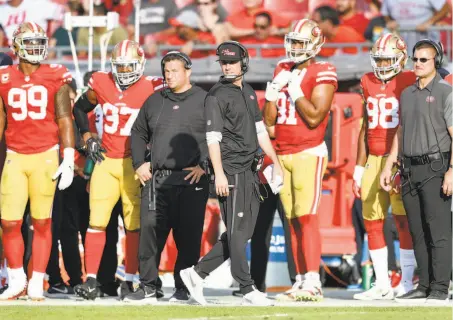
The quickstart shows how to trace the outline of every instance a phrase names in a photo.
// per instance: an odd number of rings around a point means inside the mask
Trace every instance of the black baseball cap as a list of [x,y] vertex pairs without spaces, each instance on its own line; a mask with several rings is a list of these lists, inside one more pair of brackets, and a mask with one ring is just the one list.
[[228,43],[226,44],[220,45],[219,49],[218,50],[219,61],[240,61],[242,58],[242,51],[239,46],[238,46],[234,44]]

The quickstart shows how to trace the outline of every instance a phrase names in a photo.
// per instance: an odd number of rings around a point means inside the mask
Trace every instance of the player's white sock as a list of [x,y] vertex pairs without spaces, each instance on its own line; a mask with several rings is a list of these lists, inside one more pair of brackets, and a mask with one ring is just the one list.
[[402,271],[402,281],[403,285],[407,286],[409,288],[405,288],[411,290],[413,286],[413,278],[414,272],[416,265],[416,261],[413,248],[409,250],[405,249],[400,249],[400,263]]
[[40,282],[44,282],[44,279],[45,273],[37,272],[38,271],[33,271],[32,276],[33,281]]
[[376,277],[376,286],[382,288],[386,288],[390,285],[388,273],[388,250],[386,246],[382,248],[375,250],[369,250],[373,265]]
[[96,279],[97,277],[97,275],[95,274],[87,274],[87,278],[92,278]]

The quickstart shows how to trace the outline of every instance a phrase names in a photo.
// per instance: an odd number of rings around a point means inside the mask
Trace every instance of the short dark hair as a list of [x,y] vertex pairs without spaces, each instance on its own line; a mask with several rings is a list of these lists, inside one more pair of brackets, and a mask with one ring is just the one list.
[[340,23],[338,12],[333,8],[329,6],[322,6],[315,9],[315,12],[318,12],[320,16],[321,20],[321,21],[330,20],[331,22],[334,26],[338,26]]
[[272,23],[272,19],[271,15],[267,12],[261,12],[255,15],[255,19],[259,17],[263,17],[267,19],[270,26]]
[[182,62],[184,67],[186,67],[186,61],[181,57],[177,55],[170,55],[166,57],[165,57],[162,62],[162,66],[165,67],[165,64],[168,62],[172,61],[177,60]]

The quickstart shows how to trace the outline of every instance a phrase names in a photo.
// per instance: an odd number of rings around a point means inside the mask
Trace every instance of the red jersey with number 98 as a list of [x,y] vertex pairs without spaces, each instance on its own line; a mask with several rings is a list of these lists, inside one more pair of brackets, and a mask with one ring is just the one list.
[[[277,154],[294,154],[319,145],[323,142],[328,121],[328,116],[326,116],[319,126],[313,129],[306,124],[298,112],[287,91],[287,85],[280,92],[276,103],[278,111],[277,120],[275,127],[276,148]],[[315,87],[322,84],[332,84],[337,90],[337,76],[336,69],[332,64],[325,62],[316,62],[302,70],[305,74],[301,82],[301,88],[306,98],[310,100]],[[291,71],[295,63],[287,59],[279,62],[274,72],[274,79],[282,70]]]
[[389,154],[394,136],[400,123],[400,96],[403,90],[414,83],[417,80],[415,74],[411,71],[405,71],[400,73],[388,82],[384,84],[371,72],[364,75],[361,80],[361,84],[368,118],[367,138],[367,142],[370,154],[380,156]]
[[72,76],[65,66],[54,64],[41,64],[38,69],[29,76],[25,76],[19,69],[19,65],[0,67],[0,96],[3,102],[7,117],[7,121],[5,134],[6,144],[8,149],[21,154],[34,154],[46,151],[54,147],[59,144],[58,126],[56,122],[54,98],[56,94],[63,85],[72,81]]
[[159,77],[147,77],[143,76],[135,83],[122,92],[117,86],[113,78],[112,73],[100,72],[94,73],[89,81],[89,86],[96,94],[98,103],[102,106],[103,114],[103,127],[102,144],[106,151],[106,155],[110,158],[125,158],[131,156],[131,151],[130,136],[132,127],[141,108],[145,101],[150,95],[164,87],[163,79]]

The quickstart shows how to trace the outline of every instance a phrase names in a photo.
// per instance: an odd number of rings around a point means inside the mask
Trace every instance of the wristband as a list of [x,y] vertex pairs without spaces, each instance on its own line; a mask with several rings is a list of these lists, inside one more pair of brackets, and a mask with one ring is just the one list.
[[364,174],[365,168],[365,167],[357,165],[356,165],[354,169],[353,178],[353,179],[356,183],[358,187],[361,187],[362,179]]

